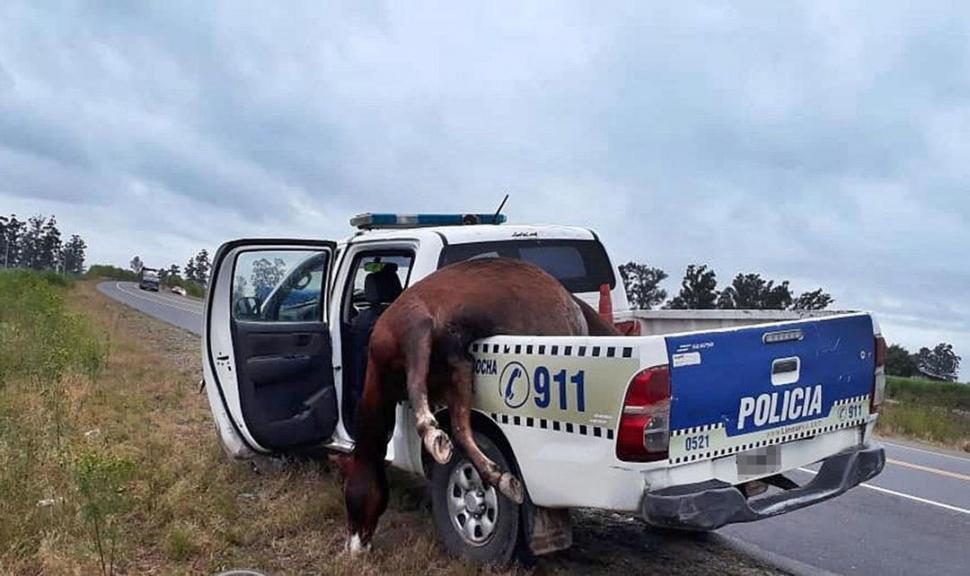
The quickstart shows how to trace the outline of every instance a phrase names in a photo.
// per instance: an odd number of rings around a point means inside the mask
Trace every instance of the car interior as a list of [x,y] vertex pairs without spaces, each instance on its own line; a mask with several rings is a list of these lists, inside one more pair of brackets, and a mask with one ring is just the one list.
[[383,252],[378,254],[368,253],[358,255],[347,288],[350,297],[346,298],[341,330],[343,365],[343,398],[342,405],[345,428],[352,438],[356,433],[356,410],[363,390],[366,371],[370,336],[379,317],[403,293],[413,254],[397,252]]

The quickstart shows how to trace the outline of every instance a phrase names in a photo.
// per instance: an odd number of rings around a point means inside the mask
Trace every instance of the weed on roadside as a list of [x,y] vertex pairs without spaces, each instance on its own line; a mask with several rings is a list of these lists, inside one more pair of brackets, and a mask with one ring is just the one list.
[[119,516],[128,511],[132,504],[128,491],[128,483],[134,473],[134,463],[125,458],[96,451],[84,451],[76,457],[73,463],[73,476],[81,515],[88,530],[97,555],[102,576],[111,576],[114,572],[115,552],[119,537]]

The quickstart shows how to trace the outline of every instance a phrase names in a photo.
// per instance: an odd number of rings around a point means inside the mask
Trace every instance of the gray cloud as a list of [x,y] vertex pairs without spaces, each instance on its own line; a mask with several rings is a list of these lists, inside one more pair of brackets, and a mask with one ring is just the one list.
[[736,6],[699,2],[669,8],[634,4],[608,9],[579,2],[469,6],[381,3],[321,6],[317,3],[152,3],[76,2],[55,7],[11,0],[0,5],[0,199],[6,211],[51,212],[89,239],[93,259],[125,262],[134,251],[149,259],[182,262],[197,248],[242,235],[344,236],[347,217],[361,210],[458,210],[491,208],[508,191],[513,221],[581,223],[598,229],[618,257],[660,264],[676,278],[688,262],[710,262],[725,281],[741,270],[788,278],[801,290],[825,285],[841,305],[880,311],[890,335],[913,347],[948,337],[970,362],[970,308],[963,298],[970,275],[964,252],[970,244],[967,149],[970,130],[970,9],[942,4],[811,2],[783,5],[767,2]]

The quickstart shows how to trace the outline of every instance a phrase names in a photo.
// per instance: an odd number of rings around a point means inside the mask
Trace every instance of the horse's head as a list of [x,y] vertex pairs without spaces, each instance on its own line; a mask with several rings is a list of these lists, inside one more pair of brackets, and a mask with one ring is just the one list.
[[353,455],[340,459],[340,467],[343,478],[348,524],[348,538],[347,547],[351,554],[368,550],[379,519],[387,507],[388,497],[388,483],[383,462],[379,460],[375,463],[363,461]]

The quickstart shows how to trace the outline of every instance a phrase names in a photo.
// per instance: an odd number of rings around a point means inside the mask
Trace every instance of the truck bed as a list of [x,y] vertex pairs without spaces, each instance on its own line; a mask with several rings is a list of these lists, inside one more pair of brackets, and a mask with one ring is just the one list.
[[719,329],[743,326],[820,318],[836,315],[852,314],[854,311],[808,310],[631,310],[617,315],[617,320],[636,320],[640,326],[640,335],[662,335]]
[[[499,336],[472,343],[471,351],[475,359],[475,409],[497,423],[514,447],[534,501],[624,509],[639,499],[640,493],[620,494],[624,486],[639,485],[640,490],[715,479],[735,484],[801,466],[863,441],[869,422],[869,396],[874,378],[874,324],[867,313],[812,313],[796,319],[778,320],[775,314],[693,313],[686,319],[683,310],[636,315],[656,329],[668,329],[685,322],[706,323],[717,328],[630,337],[555,337]],[[616,443],[625,395],[632,379],[643,370],[666,365],[670,372],[669,453],[661,461],[629,462],[617,458]],[[600,492],[579,489],[575,484],[581,479],[600,484]],[[798,454],[780,447],[791,443],[807,447]],[[778,342],[767,342],[765,334],[782,334]]]

